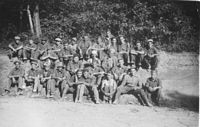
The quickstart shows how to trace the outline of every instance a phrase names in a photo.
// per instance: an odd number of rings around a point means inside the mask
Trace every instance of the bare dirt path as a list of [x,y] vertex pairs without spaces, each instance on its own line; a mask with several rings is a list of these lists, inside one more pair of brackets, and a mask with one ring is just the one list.
[[[199,77],[197,68],[198,67],[194,66],[189,69],[170,69],[167,71],[158,74],[162,80],[164,88],[163,93],[162,107],[153,107],[151,108],[138,105],[115,105],[101,104],[97,105],[90,103],[78,104],[71,102],[53,101],[45,99],[35,99],[22,96],[18,97],[0,97],[0,127],[63,127],[67,126],[72,127],[197,127],[199,118],[199,92],[198,94],[199,86],[198,82]],[[0,84],[2,89],[6,83],[6,76],[10,67],[12,67],[5,55],[1,55],[0,58],[0,63],[1,77]],[[145,72],[141,72],[142,75]]]

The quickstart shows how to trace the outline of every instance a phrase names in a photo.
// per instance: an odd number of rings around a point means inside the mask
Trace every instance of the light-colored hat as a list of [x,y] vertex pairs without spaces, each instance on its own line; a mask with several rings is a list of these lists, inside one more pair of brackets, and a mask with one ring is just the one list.
[[97,55],[97,53],[98,55],[97,50],[92,50],[92,54]]
[[57,68],[60,67],[64,67],[64,66],[62,62],[58,62],[60,63],[57,63]]
[[20,37],[19,36],[15,36],[14,39],[16,40],[20,40]]
[[153,39],[148,39],[147,42],[153,42]]
[[77,38],[75,37],[72,38],[73,41],[77,41]]
[[57,41],[61,42],[63,40],[59,38],[56,38],[55,41]]

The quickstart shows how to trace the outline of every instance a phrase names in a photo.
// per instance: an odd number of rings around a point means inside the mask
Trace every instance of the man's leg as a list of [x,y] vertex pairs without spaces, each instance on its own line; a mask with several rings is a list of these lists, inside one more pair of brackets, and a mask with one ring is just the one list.
[[99,93],[97,89],[97,86],[92,86],[92,91],[94,92],[94,96],[95,98],[96,104],[99,104]]
[[124,94],[128,92],[134,88],[130,87],[124,86],[119,86],[117,89],[117,91],[115,97],[115,101],[112,103],[116,104],[118,101],[121,94]]
[[50,88],[50,93],[51,97],[54,96],[55,92],[55,84],[56,84],[55,80],[50,79],[46,82],[49,84]]
[[[142,102],[143,102],[148,106],[152,106],[149,102],[147,98],[147,96],[144,91],[143,89],[138,89],[134,91],[134,93],[140,96],[141,96]],[[139,99],[140,99],[140,98],[139,97]]]
[[150,59],[151,70],[155,70],[157,68],[158,64],[158,58],[156,56]]
[[19,77],[18,80],[18,90],[19,94],[23,94],[24,86],[24,81],[22,77]]
[[76,94],[75,103],[79,102],[79,98],[80,94],[81,85],[78,85],[76,90]]
[[21,59],[23,56],[23,49],[21,49],[17,51],[17,55],[18,59]]
[[160,105],[159,100],[160,102],[161,93],[161,89],[157,89],[156,91],[152,93],[152,99],[157,106],[159,106]]
[[11,61],[13,57],[13,53],[14,53],[10,48],[8,55],[8,56]]
[[85,85],[80,85],[80,89],[79,100],[80,104],[81,103],[83,99],[84,91],[86,87]]
[[34,84],[33,88],[33,92],[37,92],[38,89],[40,84],[39,77],[38,77],[34,79],[34,83],[33,86]]
[[67,85],[66,80],[65,80],[61,82],[61,90],[60,88],[61,91],[60,92],[61,98],[64,98],[64,96],[67,92],[69,88],[68,83]]
[[26,60],[27,60],[27,50],[25,49],[22,50],[23,55],[23,59]]

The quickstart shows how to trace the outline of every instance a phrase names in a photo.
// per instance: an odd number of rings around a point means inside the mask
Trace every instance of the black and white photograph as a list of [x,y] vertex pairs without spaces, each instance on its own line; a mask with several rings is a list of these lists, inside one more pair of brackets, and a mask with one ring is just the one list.
[[200,23],[200,0],[0,0],[0,127],[199,127],[199,67]]

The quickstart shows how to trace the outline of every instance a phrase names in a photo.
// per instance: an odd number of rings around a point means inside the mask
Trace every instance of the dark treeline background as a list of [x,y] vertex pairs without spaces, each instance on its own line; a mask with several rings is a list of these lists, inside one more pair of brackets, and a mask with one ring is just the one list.
[[7,44],[15,35],[19,34],[26,37],[30,35],[30,26],[27,13],[27,5],[30,5],[30,10],[33,17],[34,14],[35,6],[39,5],[40,24],[42,32],[42,36],[46,36],[51,39],[61,34],[67,41],[67,38],[75,36],[80,36],[85,33],[90,33],[94,38],[109,29],[116,36],[123,33],[127,39],[127,40],[133,44],[139,41],[144,43],[147,38],[153,38],[160,49],[167,51],[175,52],[188,51],[199,52],[199,33],[200,3],[198,2],[175,1],[169,0],[0,0],[0,43]]

